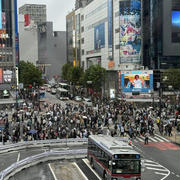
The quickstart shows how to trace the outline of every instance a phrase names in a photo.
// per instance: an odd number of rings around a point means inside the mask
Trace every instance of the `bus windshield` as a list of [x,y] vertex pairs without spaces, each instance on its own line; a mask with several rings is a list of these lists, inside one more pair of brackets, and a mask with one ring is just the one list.
[[139,174],[140,172],[140,160],[116,160],[112,162],[112,173],[115,174]]

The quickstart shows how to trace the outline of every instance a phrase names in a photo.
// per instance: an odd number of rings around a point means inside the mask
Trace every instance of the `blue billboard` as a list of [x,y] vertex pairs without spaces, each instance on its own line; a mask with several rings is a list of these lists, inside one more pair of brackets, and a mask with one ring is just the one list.
[[122,71],[121,74],[121,84],[122,92],[138,92],[147,93],[151,90],[153,89],[153,71]]
[[180,29],[180,10],[178,11],[172,11],[172,25],[175,27],[179,27]]
[[139,0],[126,0],[124,1],[120,1],[120,51],[121,63],[125,63],[129,61],[132,62],[140,62],[141,41],[141,1]]
[[108,0],[108,47],[111,48],[112,48],[112,28],[113,24],[112,23],[113,19],[112,15],[113,11],[113,4],[112,0]]
[[103,23],[101,24],[100,24],[96,26],[95,25],[94,32],[94,49],[100,49],[105,47],[105,24]]
[[2,0],[0,0],[0,29],[2,29]]

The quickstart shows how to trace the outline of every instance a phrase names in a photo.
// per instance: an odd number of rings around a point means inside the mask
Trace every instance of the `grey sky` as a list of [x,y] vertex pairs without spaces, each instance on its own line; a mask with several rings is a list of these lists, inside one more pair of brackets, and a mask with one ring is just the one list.
[[46,4],[47,6],[47,17],[48,21],[53,21],[53,26],[55,31],[65,31],[66,29],[66,20],[65,18],[69,11],[70,13],[74,7],[75,1],[76,0],[18,0],[18,7],[19,7],[25,4]]

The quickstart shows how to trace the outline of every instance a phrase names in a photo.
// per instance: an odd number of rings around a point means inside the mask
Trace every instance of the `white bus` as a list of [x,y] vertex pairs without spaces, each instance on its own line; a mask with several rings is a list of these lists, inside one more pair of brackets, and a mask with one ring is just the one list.
[[70,85],[69,85],[65,83],[59,83],[59,88],[61,88],[65,89],[69,91],[70,89]]
[[56,97],[61,100],[69,100],[69,91],[65,89],[61,88],[57,88],[56,91]]
[[91,165],[103,179],[104,180],[120,180],[124,179],[133,180],[140,180],[141,178],[141,158],[139,153],[134,150],[132,146],[129,145],[127,139],[115,137],[113,137],[105,135],[90,135],[88,139],[88,158]]

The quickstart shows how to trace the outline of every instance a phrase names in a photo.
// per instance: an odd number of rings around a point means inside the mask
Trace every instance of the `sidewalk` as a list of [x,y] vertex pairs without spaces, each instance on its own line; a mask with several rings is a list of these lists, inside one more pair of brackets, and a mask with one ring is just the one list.
[[173,128],[172,132],[172,136],[168,137],[170,136],[165,136],[166,138],[172,142],[177,144],[180,145],[180,132],[177,132],[175,128]]

